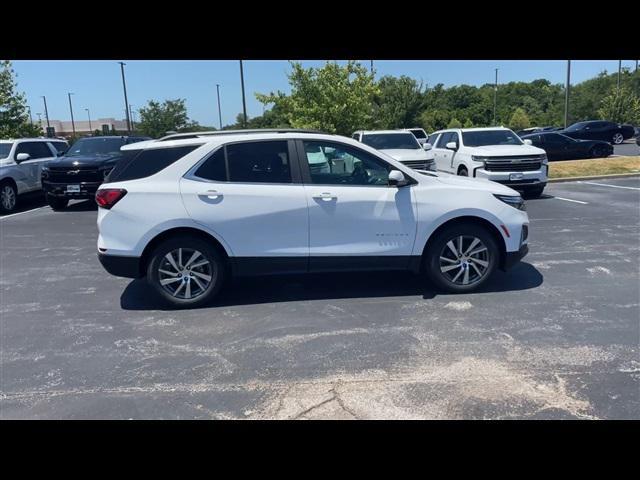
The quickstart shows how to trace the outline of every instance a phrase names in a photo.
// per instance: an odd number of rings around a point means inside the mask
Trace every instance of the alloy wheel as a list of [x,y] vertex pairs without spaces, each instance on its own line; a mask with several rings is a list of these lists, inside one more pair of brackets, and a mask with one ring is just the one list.
[[448,241],[441,252],[439,262],[440,271],[445,278],[456,285],[471,285],[481,280],[489,269],[490,263],[489,252],[487,248],[479,238],[469,235],[460,235]]
[[2,189],[0,195],[0,201],[4,209],[7,211],[13,210],[15,206],[16,202],[16,195],[14,189],[9,185],[5,185]]
[[622,134],[620,133],[616,133],[613,138],[613,142],[617,145],[622,143],[624,140],[624,138]]
[[203,294],[216,279],[217,273],[214,265],[199,251],[192,248],[178,248],[166,254],[159,263],[158,270],[158,277],[161,287],[173,297],[186,300],[193,299]]

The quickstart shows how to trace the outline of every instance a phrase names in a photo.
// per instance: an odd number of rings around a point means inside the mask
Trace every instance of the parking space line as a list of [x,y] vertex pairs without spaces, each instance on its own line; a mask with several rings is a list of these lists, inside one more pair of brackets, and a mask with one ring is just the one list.
[[0,220],[6,219],[12,217],[23,214],[35,211],[46,207],[44,206],[40,207],[39,207],[29,210],[8,215],[0,217]]
[[584,181],[579,181],[581,182],[576,182],[579,183],[600,186],[615,188],[626,189],[636,190],[640,190],[640,188],[636,187],[623,186],[617,185],[603,184],[594,182]]
[[565,201],[582,204],[588,204],[588,202],[576,200],[570,199],[565,198],[561,197],[554,196],[553,198]]

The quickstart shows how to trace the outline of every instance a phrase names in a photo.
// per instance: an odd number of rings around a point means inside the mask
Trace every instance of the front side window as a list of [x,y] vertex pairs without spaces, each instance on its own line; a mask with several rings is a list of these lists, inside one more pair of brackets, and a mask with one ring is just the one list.
[[566,131],[571,132],[578,131],[584,129],[589,124],[586,122],[579,122],[569,126],[566,130]]
[[511,130],[483,130],[479,131],[471,131],[463,132],[462,134],[464,145],[470,147],[474,147],[498,145],[522,145],[523,143],[521,139]]
[[359,185],[363,186],[388,185],[388,174],[393,169],[391,165],[364,151],[348,146],[335,143],[318,141],[303,141],[304,151],[310,171],[312,183],[317,184]]
[[42,158],[53,157],[53,155],[47,144],[44,142],[23,142],[19,143],[16,149],[16,155],[20,153],[26,153],[30,155],[30,159],[38,159]]
[[427,138],[426,134],[423,130],[419,129],[412,129],[414,130],[410,130],[414,135],[416,138],[420,139]]
[[412,133],[405,133],[372,134],[364,134],[361,142],[378,150],[391,149],[419,149],[421,148],[415,137]]
[[452,137],[452,132],[445,132],[441,134],[436,146],[438,148],[446,148],[446,144],[449,142]]
[[430,135],[428,139],[428,143],[429,143],[433,146],[435,146],[435,143],[437,139],[440,134],[439,133],[435,133],[435,134]]
[[51,142],[52,145],[56,150],[59,156],[60,155],[64,154],[67,149],[68,149],[68,145],[66,143],[60,142]]

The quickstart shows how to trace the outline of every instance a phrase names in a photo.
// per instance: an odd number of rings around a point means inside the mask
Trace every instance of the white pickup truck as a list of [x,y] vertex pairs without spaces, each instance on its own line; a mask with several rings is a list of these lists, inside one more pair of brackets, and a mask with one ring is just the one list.
[[9,213],[15,210],[18,199],[18,195],[41,190],[41,172],[45,164],[63,154],[69,147],[67,141],[53,138],[24,138],[20,139],[0,140],[0,213]]
[[504,184],[512,188],[523,191],[534,198],[540,196],[546,186],[548,174],[548,161],[545,151],[531,145],[531,141],[520,139],[512,130],[501,127],[486,128],[450,129],[435,132],[429,136],[429,143],[433,147],[428,153],[433,157],[437,170],[457,175],[489,180]]

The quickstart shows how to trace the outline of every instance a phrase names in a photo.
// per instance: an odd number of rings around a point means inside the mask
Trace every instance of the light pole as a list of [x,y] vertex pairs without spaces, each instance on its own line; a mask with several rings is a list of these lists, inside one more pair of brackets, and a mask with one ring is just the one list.
[[373,76],[373,60],[370,60],[370,67],[371,73]]
[[45,96],[41,96],[41,98],[43,98],[45,110],[45,115],[47,123],[47,127],[50,127],[50,123],[48,113],[47,105]]
[[30,106],[27,106],[28,111],[29,111],[30,123],[33,127],[33,122],[31,110]]
[[41,130],[42,128],[42,126],[41,113],[36,113],[36,114],[38,117],[38,123]]
[[497,111],[497,99],[498,79],[498,68],[496,68],[495,71],[495,75],[494,96],[494,105],[493,122],[494,126],[496,125]]
[[126,117],[128,134],[132,133],[131,132],[131,127],[127,95],[125,77],[124,71],[124,67],[125,63],[121,61],[117,63],[119,63],[121,67],[121,71],[123,86],[125,106]]
[[71,117],[73,134],[74,138],[76,135],[76,133],[74,120],[73,111],[71,99],[71,95],[73,95],[73,93],[69,92],[68,95],[69,104]]
[[565,92],[565,101],[564,124],[564,128],[566,129],[568,125],[569,115],[569,105],[570,85],[570,81],[571,61],[567,59],[567,72]]
[[245,88],[244,84],[243,67],[243,62],[244,61],[240,60],[240,66],[241,86],[242,90],[243,112],[243,127],[246,128],[247,124],[246,102],[245,97]]
[[618,72],[617,81],[617,87],[618,91],[620,89],[621,73],[621,68],[622,60],[619,60]]
[[93,131],[91,121],[90,114],[90,110],[87,108],[85,108],[86,113],[87,112],[89,123],[89,129],[90,135],[93,135]]
[[134,118],[132,106],[133,105],[129,104],[129,110],[131,119],[131,123],[132,131],[135,131]]
[[219,128],[222,129],[221,109],[220,96],[219,84],[216,84],[217,92],[218,111],[219,115]]

